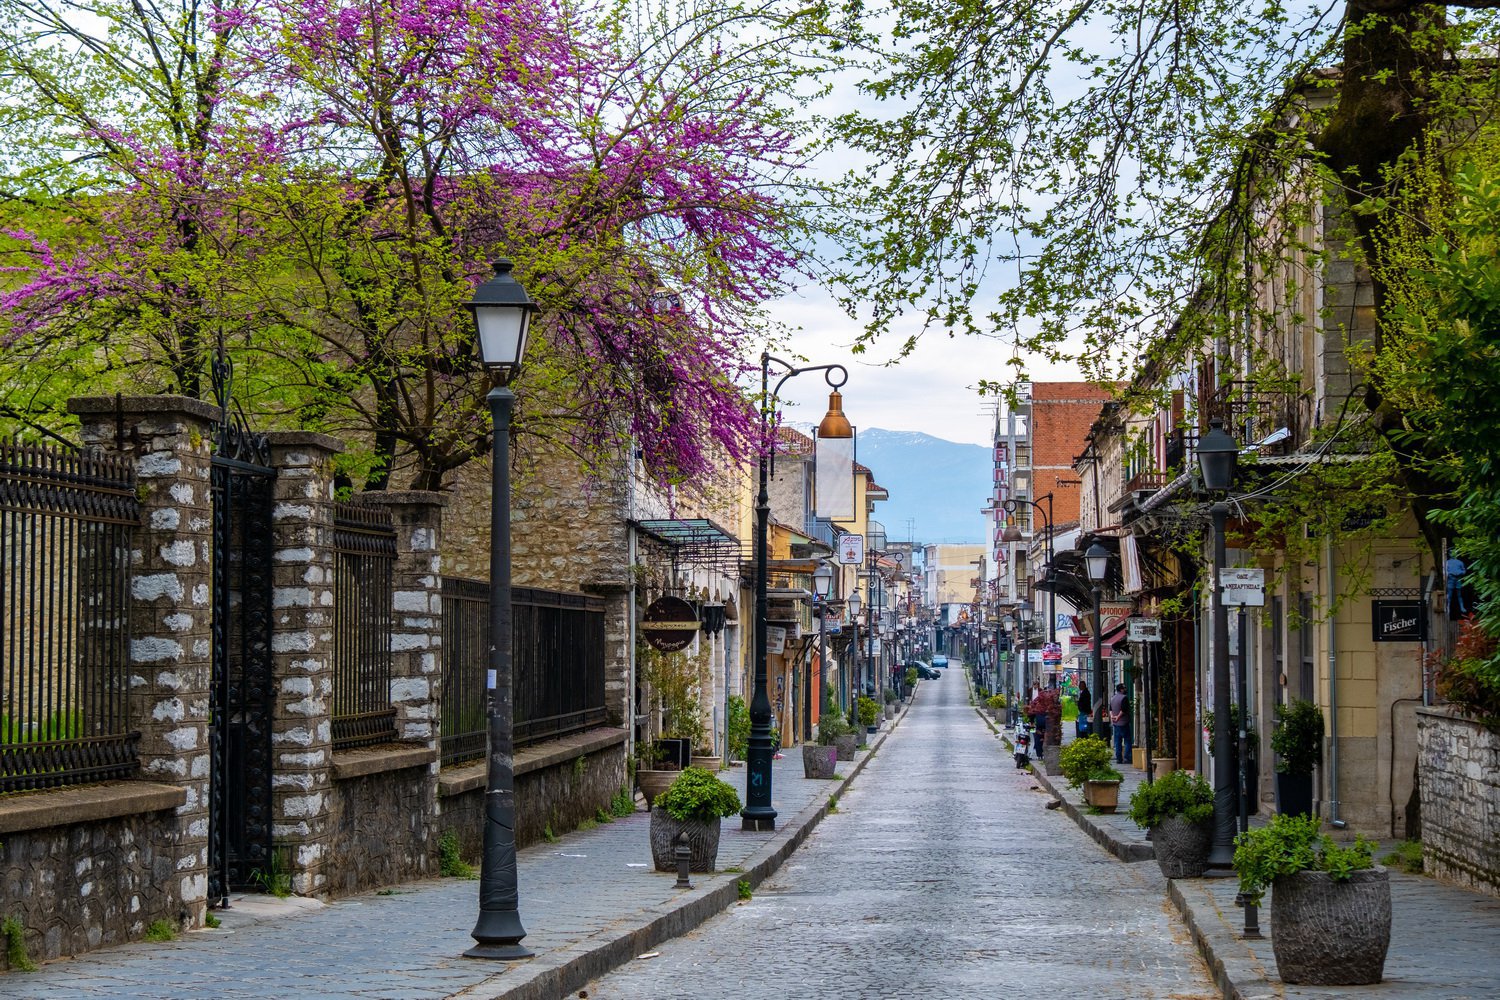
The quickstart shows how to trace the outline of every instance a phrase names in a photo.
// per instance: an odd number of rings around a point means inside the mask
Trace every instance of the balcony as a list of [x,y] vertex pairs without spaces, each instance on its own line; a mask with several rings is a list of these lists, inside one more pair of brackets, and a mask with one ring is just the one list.
[[1265,440],[1279,430],[1286,429],[1289,433],[1266,449],[1277,454],[1286,454],[1295,450],[1301,438],[1296,394],[1290,391],[1265,389],[1255,382],[1241,380],[1228,382],[1200,392],[1199,409],[1205,429],[1208,421],[1217,418],[1223,420],[1227,430],[1246,445]]

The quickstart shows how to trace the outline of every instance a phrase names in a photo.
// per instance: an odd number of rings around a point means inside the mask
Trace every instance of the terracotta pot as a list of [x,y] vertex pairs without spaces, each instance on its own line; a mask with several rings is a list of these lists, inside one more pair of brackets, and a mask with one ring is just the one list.
[[1189,823],[1180,816],[1171,816],[1150,828],[1151,840],[1158,866],[1166,878],[1200,877],[1206,871],[1213,838],[1213,818],[1200,823]]
[[838,758],[837,747],[832,745],[804,744],[802,748],[803,753],[804,777],[810,779],[830,779],[836,777],[836,765]]
[[1348,880],[1336,881],[1327,873],[1304,871],[1273,881],[1270,917],[1272,943],[1279,975],[1285,983],[1341,986],[1380,983],[1391,934],[1392,910],[1388,871],[1379,866],[1352,872]]
[[678,870],[674,850],[676,837],[683,832],[687,833],[690,852],[689,870],[696,872],[710,872],[715,870],[721,827],[719,819],[711,821],[690,820],[682,821],[674,819],[663,808],[652,808],[649,832],[652,857],[655,869],[664,873]]
[[678,770],[637,769],[636,778],[637,785],[646,799],[648,807],[652,806],[659,795],[663,793],[682,772]]
[[1113,812],[1118,804],[1118,794],[1120,781],[1104,781],[1086,780],[1084,784],[1084,795],[1086,803],[1105,812]]

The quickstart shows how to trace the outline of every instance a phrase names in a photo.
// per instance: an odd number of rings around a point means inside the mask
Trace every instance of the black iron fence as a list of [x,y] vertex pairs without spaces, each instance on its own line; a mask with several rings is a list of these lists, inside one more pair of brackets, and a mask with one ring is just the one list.
[[130,777],[136,774],[138,733],[131,731],[128,707],[128,609],[130,550],[139,512],[132,466],[116,458],[13,443],[0,443],[0,692],[0,793]]
[[396,739],[395,712],[391,701],[393,598],[393,573],[397,545],[389,509],[341,503],[335,508],[335,619],[332,739],[335,750],[372,745]]
[[[601,598],[517,587],[513,592],[513,642],[514,744],[519,747],[601,725],[607,720],[604,693],[605,643],[604,604]],[[446,577],[442,581],[444,608],[443,648],[445,661],[441,728],[442,762],[448,764],[481,757],[486,753],[489,587],[486,582]]]

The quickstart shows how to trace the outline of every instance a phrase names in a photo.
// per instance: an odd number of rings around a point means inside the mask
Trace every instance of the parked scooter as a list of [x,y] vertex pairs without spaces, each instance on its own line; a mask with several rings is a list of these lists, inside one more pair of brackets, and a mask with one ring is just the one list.
[[1031,725],[1023,719],[1017,723],[1014,738],[1014,750],[1013,754],[1016,768],[1023,769],[1030,763],[1029,756],[1029,751],[1032,735]]

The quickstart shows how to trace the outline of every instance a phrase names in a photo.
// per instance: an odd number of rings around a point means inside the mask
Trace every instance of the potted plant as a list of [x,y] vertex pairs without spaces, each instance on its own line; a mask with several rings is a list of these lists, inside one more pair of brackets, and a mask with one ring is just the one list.
[[1320,709],[1310,701],[1298,699],[1287,705],[1276,705],[1271,745],[1276,756],[1275,773],[1276,808],[1279,813],[1311,815],[1313,809],[1312,771],[1320,763],[1324,730],[1324,718]]
[[911,693],[915,690],[918,680],[918,673],[915,667],[907,667],[904,674],[904,689],[902,694],[903,700],[909,699]]
[[691,853],[689,866],[691,871],[704,872],[714,871],[719,843],[721,818],[740,812],[741,804],[736,789],[705,769],[690,767],[683,771],[667,790],[658,797],[651,811],[649,836],[653,861],[656,871],[674,871],[676,867],[674,848],[678,835],[686,832]]
[[1003,721],[1006,715],[1008,704],[1006,697],[1002,694],[995,694],[986,700],[985,704],[994,719],[998,721]]
[[869,732],[875,732],[880,712],[876,702],[871,698],[862,695],[857,700],[859,724]]
[[649,809],[657,798],[681,775],[681,769],[667,760],[665,750],[656,741],[637,744],[635,776],[637,785],[645,798]]
[[1039,750],[1046,775],[1060,775],[1060,753],[1062,717],[1062,706],[1059,691],[1050,688],[1041,690],[1027,705],[1027,715],[1034,718],[1042,725],[1037,732],[1036,745]]
[[1387,870],[1374,864],[1371,844],[1361,837],[1344,847],[1319,832],[1319,820],[1307,815],[1276,815],[1267,826],[1238,835],[1234,862],[1243,896],[1257,905],[1268,887],[1272,890],[1270,917],[1272,943],[1279,977],[1286,983],[1341,986],[1380,983],[1391,934],[1391,895]]
[[884,693],[884,714],[887,719],[893,719],[896,711],[895,707],[898,701],[898,697],[894,689],[887,688]]
[[1173,771],[1151,783],[1138,786],[1130,799],[1128,816],[1141,828],[1148,829],[1159,868],[1166,878],[1200,877],[1207,868],[1213,837],[1214,793],[1211,785],[1193,772]]
[[1059,757],[1059,766],[1064,776],[1068,778],[1070,787],[1083,787],[1085,802],[1102,811],[1111,812],[1118,806],[1118,789],[1123,776],[1110,765],[1112,753],[1108,744],[1099,736],[1091,735],[1074,741],[1061,749]]
[[[836,776],[836,763],[840,758],[835,740],[846,733],[846,727],[833,702],[831,689],[827,694],[824,707],[819,716],[816,744],[803,744],[804,775],[808,778],[832,778]],[[850,744],[850,760],[854,749]]]

